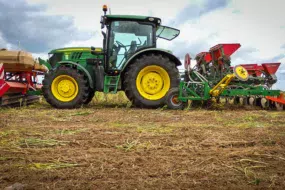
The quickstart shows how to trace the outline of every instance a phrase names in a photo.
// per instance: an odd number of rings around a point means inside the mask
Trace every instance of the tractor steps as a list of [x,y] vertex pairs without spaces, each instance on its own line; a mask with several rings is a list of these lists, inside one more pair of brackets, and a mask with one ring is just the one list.
[[120,76],[105,76],[104,85],[104,93],[110,93],[114,94],[117,93],[119,81],[120,80]]

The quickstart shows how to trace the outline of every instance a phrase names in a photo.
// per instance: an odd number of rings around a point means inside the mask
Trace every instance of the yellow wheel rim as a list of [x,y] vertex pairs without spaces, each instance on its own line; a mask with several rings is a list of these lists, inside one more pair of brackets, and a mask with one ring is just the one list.
[[73,100],[78,94],[78,85],[76,81],[73,77],[66,75],[60,75],[53,80],[51,87],[52,93],[57,100],[64,102],[68,102]]
[[239,79],[243,81],[247,81],[249,76],[249,75],[247,71],[244,67],[240,66],[236,66],[234,69],[235,76]]
[[143,98],[150,100],[158,100],[164,97],[170,88],[170,78],[167,72],[164,68],[161,67],[156,65],[152,65],[146,67],[140,71],[137,77],[136,82],[136,86],[138,91]]

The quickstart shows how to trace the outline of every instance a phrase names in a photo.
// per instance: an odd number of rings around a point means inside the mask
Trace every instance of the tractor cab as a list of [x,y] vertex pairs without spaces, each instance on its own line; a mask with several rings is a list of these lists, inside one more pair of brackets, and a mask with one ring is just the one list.
[[[103,8],[104,14],[101,18],[101,28],[106,30],[102,30],[103,37],[104,61],[105,65],[104,66],[107,73],[119,73],[125,66],[132,56],[138,52],[151,48],[156,48],[156,44],[157,38],[160,38],[168,40],[172,40],[179,35],[180,31],[176,29],[164,26],[161,26],[161,18],[143,16],[123,15],[106,15],[107,8],[105,5]],[[97,54],[96,52],[92,51],[92,54]]]

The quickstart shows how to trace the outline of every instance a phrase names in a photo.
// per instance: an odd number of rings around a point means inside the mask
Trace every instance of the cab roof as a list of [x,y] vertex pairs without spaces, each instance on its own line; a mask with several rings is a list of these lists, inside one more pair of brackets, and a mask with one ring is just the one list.
[[108,20],[106,21],[117,20],[129,20],[140,21],[153,22],[158,25],[162,24],[161,23],[161,19],[156,17],[145,16],[135,15],[105,15],[104,17]]

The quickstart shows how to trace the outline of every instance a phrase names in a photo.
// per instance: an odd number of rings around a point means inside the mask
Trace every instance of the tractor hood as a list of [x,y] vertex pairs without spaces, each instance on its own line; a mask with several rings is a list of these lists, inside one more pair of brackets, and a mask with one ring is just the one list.
[[[49,54],[59,53],[66,52],[91,52],[91,47],[65,47],[67,48],[63,48],[55,49],[50,51]],[[101,48],[95,48],[96,50],[96,52],[100,52],[104,50]]]

